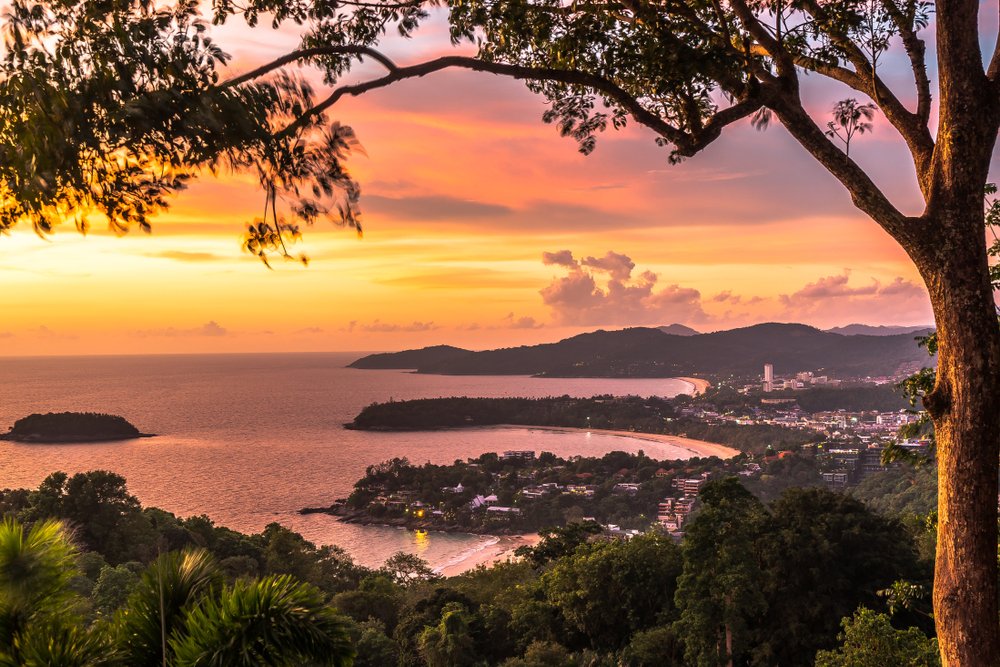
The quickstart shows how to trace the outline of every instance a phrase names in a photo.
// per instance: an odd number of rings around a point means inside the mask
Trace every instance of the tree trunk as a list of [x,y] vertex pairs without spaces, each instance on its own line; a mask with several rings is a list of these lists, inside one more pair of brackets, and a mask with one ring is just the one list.
[[936,433],[939,483],[937,550],[933,599],[936,625],[943,663],[947,667],[1000,666],[1000,621],[998,617],[997,522],[998,464],[1000,460],[1000,331],[987,271],[981,194],[972,188],[963,205],[950,205],[929,220],[941,233],[936,244],[916,261],[930,292],[938,333],[938,366],[936,387],[923,401],[933,419]]

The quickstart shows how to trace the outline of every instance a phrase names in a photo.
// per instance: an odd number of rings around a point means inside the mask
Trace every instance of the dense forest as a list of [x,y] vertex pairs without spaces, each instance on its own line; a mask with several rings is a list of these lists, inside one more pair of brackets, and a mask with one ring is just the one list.
[[[539,546],[523,550],[521,560],[442,579],[416,557],[399,554],[377,569],[362,568],[336,547],[318,547],[274,523],[252,536],[217,527],[206,517],[179,518],[159,509],[141,507],[118,475],[97,471],[75,475],[53,474],[36,489],[0,491],[0,510],[8,519],[0,539],[23,524],[35,538],[53,519],[72,529],[74,545],[48,573],[58,585],[35,592],[17,575],[6,548],[0,550],[0,618],[22,618],[23,624],[0,635],[0,657],[66,648],[92,657],[71,664],[161,664],[160,619],[167,619],[169,664],[264,664],[264,650],[271,665],[350,664],[375,667],[527,666],[653,666],[721,664],[720,648],[728,638],[739,664],[845,666],[863,664],[938,665],[926,593],[933,565],[922,545],[928,529],[924,523],[903,523],[876,513],[856,499],[819,488],[786,490],[774,501],[762,503],[732,477],[711,482],[700,492],[701,508],[680,544],[653,531],[626,541],[602,538],[589,523],[546,530]],[[290,599],[311,612],[268,616],[282,634],[245,621]],[[250,661],[198,662],[198,656],[219,645],[252,649]],[[16,601],[34,594],[36,616],[21,617]],[[184,596],[158,607],[157,584]],[[51,635],[54,602],[60,602],[59,633]],[[109,624],[127,632],[99,634]],[[9,662],[4,664],[70,664],[65,662]]]
[[669,399],[655,397],[643,398],[635,396],[617,397],[608,395],[589,398],[575,398],[568,396],[540,398],[482,398],[454,397],[373,403],[362,410],[346,428],[364,430],[422,430],[455,427],[487,426],[504,424],[612,429],[630,429],[646,432],[660,432],[665,419],[673,417],[675,412]]
[[95,413],[64,412],[59,413],[33,414],[17,420],[7,434],[0,435],[0,439],[28,442],[71,442],[130,439],[143,436],[137,428],[122,417],[114,415]]

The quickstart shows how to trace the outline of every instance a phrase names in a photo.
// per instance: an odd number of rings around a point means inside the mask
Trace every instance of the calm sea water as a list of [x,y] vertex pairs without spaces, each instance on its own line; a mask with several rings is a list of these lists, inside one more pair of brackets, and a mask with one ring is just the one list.
[[121,414],[154,438],[112,443],[44,445],[0,442],[0,488],[34,487],[51,471],[112,470],[126,476],[131,491],[146,505],[157,506],[183,516],[206,514],[219,524],[243,531],[258,531],[272,520],[285,524],[318,543],[341,545],[360,563],[376,566],[399,549],[418,554],[436,566],[455,563],[489,543],[489,537],[435,533],[428,534],[392,528],[347,525],[325,515],[300,516],[295,512],[303,506],[322,506],[347,495],[368,464],[399,456],[418,462],[446,463],[487,452],[514,448],[552,451],[560,455],[598,455],[612,450],[645,451],[659,457],[686,458],[687,452],[647,442],[597,434],[559,433],[525,429],[400,433],[375,433],[345,430],[342,426],[364,406],[376,401],[465,395],[478,397],[622,394],[672,396],[689,389],[681,380],[553,379],[501,376],[458,377],[421,375],[397,371],[366,371],[343,368],[358,354],[319,354],[122,356],[108,357],[0,358],[0,432],[6,431],[17,418],[34,412],[95,411]]

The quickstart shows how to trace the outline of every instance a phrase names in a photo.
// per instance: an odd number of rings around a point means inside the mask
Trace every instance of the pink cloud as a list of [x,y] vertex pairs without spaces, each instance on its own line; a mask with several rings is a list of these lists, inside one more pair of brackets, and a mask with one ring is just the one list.
[[863,319],[881,322],[925,322],[931,319],[929,299],[923,286],[898,276],[886,285],[873,277],[867,284],[852,285],[850,281],[850,271],[845,270],[842,274],[822,277],[809,283],[793,293],[780,295],[779,302],[785,310],[784,316],[808,320],[821,318],[826,321],[838,322],[850,319]]
[[551,283],[540,291],[543,301],[550,309],[556,323],[566,325],[623,325],[651,324],[666,321],[704,321],[708,317],[702,308],[700,291],[675,284],[657,290],[658,275],[647,270],[633,278],[634,263],[629,256],[610,251],[600,258],[587,257],[578,262],[568,249],[553,253],[543,253],[543,264],[565,267],[568,271],[568,275],[554,278]]
[[423,322],[418,320],[408,324],[388,323],[377,319],[370,323],[361,323],[356,320],[351,321],[348,326],[342,329],[342,331],[350,332],[359,331],[370,333],[422,332],[429,331],[441,328],[432,321]]

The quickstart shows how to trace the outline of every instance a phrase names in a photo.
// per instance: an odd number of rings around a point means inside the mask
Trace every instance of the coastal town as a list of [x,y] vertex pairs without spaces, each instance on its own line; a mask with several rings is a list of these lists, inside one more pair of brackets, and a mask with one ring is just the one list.
[[[351,495],[325,508],[310,508],[302,512],[326,512],[352,523],[396,525],[422,529],[500,534],[515,534],[573,522],[595,522],[608,537],[630,537],[652,527],[680,540],[685,524],[698,508],[698,492],[709,479],[735,475],[756,494],[771,498],[789,486],[822,486],[845,491],[897,464],[885,459],[887,448],[920,457],[930,446],[929,436],[920,430],[921,413],[908,405],[887,378],[854,379],[850,383],[802,372],[783,379],[767,363],[760,382],[737,387],[700,385],[694,394],[670,400],[604,396],[587,399],[560,398],[511,408],[508,399],[467,399],[457,407],[451,398],[417,401],[420,410],[464,407],[470,414],[451,414],[452,422],[479,425],[499,411],[507,418],[525,413],[557,415],[546,427],[611,426],[615,433],[658,442],[683,442],[693,453],[689,459],[659,460],[640,453],[612,452],[600,458],[575,456],[564,460],[546,452],[512,449],[442,466],[397,459],[369,467]],[[396,412],[375,414],[385,426],[402,414],[412,414],[406,401],[386,406]],[[872,409],[833,407],[871,403]]]

